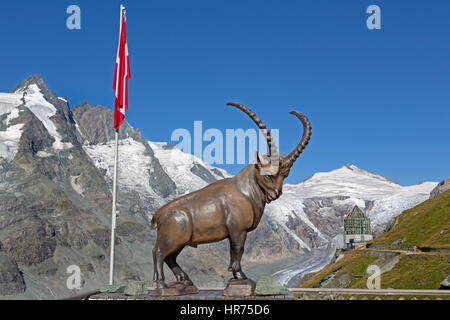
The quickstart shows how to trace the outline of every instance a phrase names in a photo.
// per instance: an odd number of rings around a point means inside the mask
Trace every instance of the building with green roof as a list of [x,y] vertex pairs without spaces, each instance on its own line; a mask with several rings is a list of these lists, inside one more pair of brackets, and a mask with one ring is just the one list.
[[371,231],[370,220],[359,207],[355,205],[350,211],[344,218],[344,247],[351,248],[358,245],[362,245],[369,241],[373,239]]

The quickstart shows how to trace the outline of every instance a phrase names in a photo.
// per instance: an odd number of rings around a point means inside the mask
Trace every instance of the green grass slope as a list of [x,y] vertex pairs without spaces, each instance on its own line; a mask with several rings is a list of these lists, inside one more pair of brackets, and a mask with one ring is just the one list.
[[[450,254],[446,253],[403,253],[396,255],[387,253],[381,254],[375,250],[368,249],[356,250],[346,253],[344,257],[337,262],[328,266],[316,273],[299,287],[308,288],[332,287],[353,288],[367,288],[367,282],[368,276],[366,271],[368,266],[374,264],[379,266],[382,270],[381,279],[381,288],[406,289],[439,289],[440,283],[450,272]],[[388,265],[393,265],[392,269],[387,268]]]
[[397,223],[390,231],[382,234],[370,242],[374,244],[385,244],[389,246],[401,239],[404,239],[403,246],[412,246],[438,248],[445,248],[450,249],[450,190],[449,190],[427,200],[413,208],[405,211],[397,217]]

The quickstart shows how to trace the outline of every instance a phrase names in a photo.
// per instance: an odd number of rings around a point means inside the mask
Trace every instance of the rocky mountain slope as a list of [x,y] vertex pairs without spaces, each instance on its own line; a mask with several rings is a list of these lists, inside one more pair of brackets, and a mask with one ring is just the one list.
[[[0,296],[22,298],[52,298],[74,294],[66,288],[67,266],[77,265],[82,269],[83,290],[96,288],[106,283],[108,277],[114,136],[112,111],[101,106],[84,103],[70,110],[67,99],[56,96],[39,76],[30,76],[9,93],[0,93],[0,261]],[[315,174],[298,185],[286,185],[282,197],[267,207],[264,217],[256,230],[249,235],[244,256],[244,268],[260,265],[304,254],[336,242],[333,238],[342,233],[342,218],[354,204],[361,205],[380,229],[392,217],[426,199],[436,183],[428,183],[407,187],[402,187],[384,177],[367,172],[351,164],[330,172]],[[151,282],[152,267],[151,254],[155,233],[148,228],[148,222],[152,215],[161,205],[183,194],[200,188],[215,180],[230,176],[225,170],[214,167],[191,155],[185,154],[170,144],[147,141],[138,130],[125,122],[120,129],[119,164],[119,212],[116,243],[117,280],[139,279]],[[220,286],[228,275],[228,242],[224,242],[185,249],[180,256],[180,263],[198,286]],[[171,279],[170,270],[165,273]]]
[[[18,275],[14,280],[16,290],[10,290],[10,294],[24,293],[24,297],[38,297],[59,296],[67,291],[62,280],[66,278],[65,265],[76,264],[86,271],[86,281],[90,276],[99,277],[100,262],[105,256],[105,250],[109,245],[107,228],[108,218],[102,210],[108,208],[110,201],[110,195],[100,172],[96,169],[88,155],[83,151],[70,110],[66,102],[58,97],[48,89],[40,77],[34,76],[24,81],[9,94],[0,94],[0,116],[2,127],[0,131],[1,150],[0,159],[0,250],[12,259],[10,266],[16,266]],[[72,186],[74,179],[85,189],[82,198]],[[8,281],[4,280],[1,286],[6,285]]]
[[450,179],[444,179],[431,191],[430,196],[431,197],[433,197],[439,194],[448,190],[450,190]]

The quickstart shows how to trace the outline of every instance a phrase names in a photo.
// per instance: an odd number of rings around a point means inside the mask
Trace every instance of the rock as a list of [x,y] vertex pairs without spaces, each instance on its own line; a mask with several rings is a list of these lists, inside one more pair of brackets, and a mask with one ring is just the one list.
[[105,293],[124,293],[126,288],[127,288],[127,284],[126,282],[122,282],[120,283],[111,285],[107,285],[101,288],[100,291],[100,292]]
[[15,260],[11,258],[8,254],[0,252],[0,295],[16,295],[25,292],[26,286],[22,275]]
[[321,280],[320,285],[321,287],[330,288],[345,288],[350,284],[351,280],[350,275],[346,272],[339,274],[338,273],[340,269],[338,269],[325,277]]
[[430,193],[430,198],[431,198],[437,195],[450,189],[450,179],[445,179],[439,183]]
[[324,287],[326,288],[331,287],[335,287],[334,283],[335,277],[340,269],[339,267],[338,269],[325,276],[320,282],[320,287]]
[[450,274],[440,283],[440,288],[438,289],[446,290],[450,290]]
[[127,286],[124,292],[125,295],[135,296],[146,295],[148,294],[148,290],[145,282],[141,281],[130,281],[127,285]]
[[401,238],[391,243],[392,248],[393,247],[402,249],[403,248],[403,244],[406,240],[406,238],[404,237]]
[[398,221],[397,217],[395,217],[391,219],[386,226],[384,230],[384,232],[388,232],[394,227],[397,225]]
[[279,281],[273,278],[267,276],[263,276],[257,281],[255,291],[255,295],[261,295],[259,296],[268,295],[285,295],[289,293],[289,292],[285,287],[281,285]]
[[346,288],[350,283],[351,281],[350,276],[348,273],[344,273],[335,278],[337,282],[336,287],[342,288]]

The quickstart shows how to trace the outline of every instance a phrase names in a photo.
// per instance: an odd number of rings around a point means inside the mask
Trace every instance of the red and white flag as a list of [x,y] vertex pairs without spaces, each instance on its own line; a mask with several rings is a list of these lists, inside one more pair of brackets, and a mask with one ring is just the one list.
[[117,54],[115,71],[114,82],[113,88],[115,92],[115,102],[114,123],[114,127],[117,131],[124,120],[128,105],[127,81],[130,77],[129,62],[128,49],[126,37],[126,18],[124,13],[122,17],[120,34],[118,50]]

